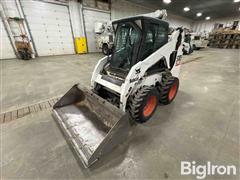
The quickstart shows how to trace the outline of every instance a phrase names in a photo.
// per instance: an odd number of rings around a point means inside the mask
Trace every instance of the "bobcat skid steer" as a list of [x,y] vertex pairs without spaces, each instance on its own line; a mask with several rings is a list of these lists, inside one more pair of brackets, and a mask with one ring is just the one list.
[[136,16],[113,21],[115,37],[114,46],[112,54],[99,60],[93,72],[91,82],[92,90],[87,89],[78,84],[74,85],[54,106],[53,110],[53,114],[60,127],[86,168],[98,160],[102,155],[107,153],[120,143],[126,141],[130,127],[130,121],[134,120],[138,123],[143,123],[150,119],[159,103],[164,104],[168,104],[172,102],[176,95],[178,90],[179,84],[178,76],[180,68],[184,36],[183,30],[179,28],[169,35],[169,24],[163,20],[166,16],[166,10],[159,10],[153,13]]

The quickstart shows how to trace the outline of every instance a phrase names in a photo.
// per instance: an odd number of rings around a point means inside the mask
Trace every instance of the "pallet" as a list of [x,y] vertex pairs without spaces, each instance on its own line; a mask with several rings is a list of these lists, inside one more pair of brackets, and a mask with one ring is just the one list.
[[210,47],[221,48],[226,48],[239,49],[240,45],[240,31],[238,30],[232,30],[226,29],[228,30],[218,30],[213,32],[209,34],[209,45]]

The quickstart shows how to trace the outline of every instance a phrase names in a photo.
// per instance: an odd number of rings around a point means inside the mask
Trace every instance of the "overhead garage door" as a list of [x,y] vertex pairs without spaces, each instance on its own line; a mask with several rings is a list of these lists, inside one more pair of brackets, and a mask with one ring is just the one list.
[[15,54],[11,45],[10,42],[9,38],[3,24],[2,19],[0,19],[0,59],[7,59],[16,58]]
[[22,1],[23,10],[30,28],[37,51],[39,56],[56,55],[69,54],[73,54],[75,53],[74,49],[73,38],[72,34],[69,14],[68,7],[63,5],[52,4],[43,2],[35,1]]
[[106,12],[98,11],[90,9],[86,9],[86,8],[83,10],[84,18],[85,27],[87,39],[88,52],[97,52],[101,51],[97,48],[96,43],[96,38],[94,29],[95,23],[96,22],[105,22],[110,21],[110,13]]

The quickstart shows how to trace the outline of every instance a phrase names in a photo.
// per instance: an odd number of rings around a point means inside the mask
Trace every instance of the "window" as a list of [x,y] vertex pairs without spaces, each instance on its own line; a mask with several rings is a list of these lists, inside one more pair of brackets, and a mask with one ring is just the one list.
[[117,28],[115,41],[116,46],[114,48],[110,65],[114,68],[121,69],[128,71],[130,68],[132,64],[133,58],[133,52],[135,48],[138,44],[137,42],[140,40],[140,32],[135,29],[131,24],[127,23],[123,23]]
[[195,35],[194,40],[200,40],[200,36],[196,36]]
[[148,25],[147,30],[147,31],[144,43],[142,52],[142,56],[141,60],[145,59],[147,57],[157,50],[165,44],[167,43],[168,39],[168,33],[167,28],[163,27],[159,24],[156,24],[152,23]]

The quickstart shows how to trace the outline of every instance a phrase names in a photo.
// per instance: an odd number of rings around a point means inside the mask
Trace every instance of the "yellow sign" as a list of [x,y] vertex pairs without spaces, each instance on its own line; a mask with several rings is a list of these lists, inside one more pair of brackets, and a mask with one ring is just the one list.
[[75,45],[77,54],[82,54],[87,53],[87,47],[86,38],[84,37],[78,37],[80,38],[75,38]]

